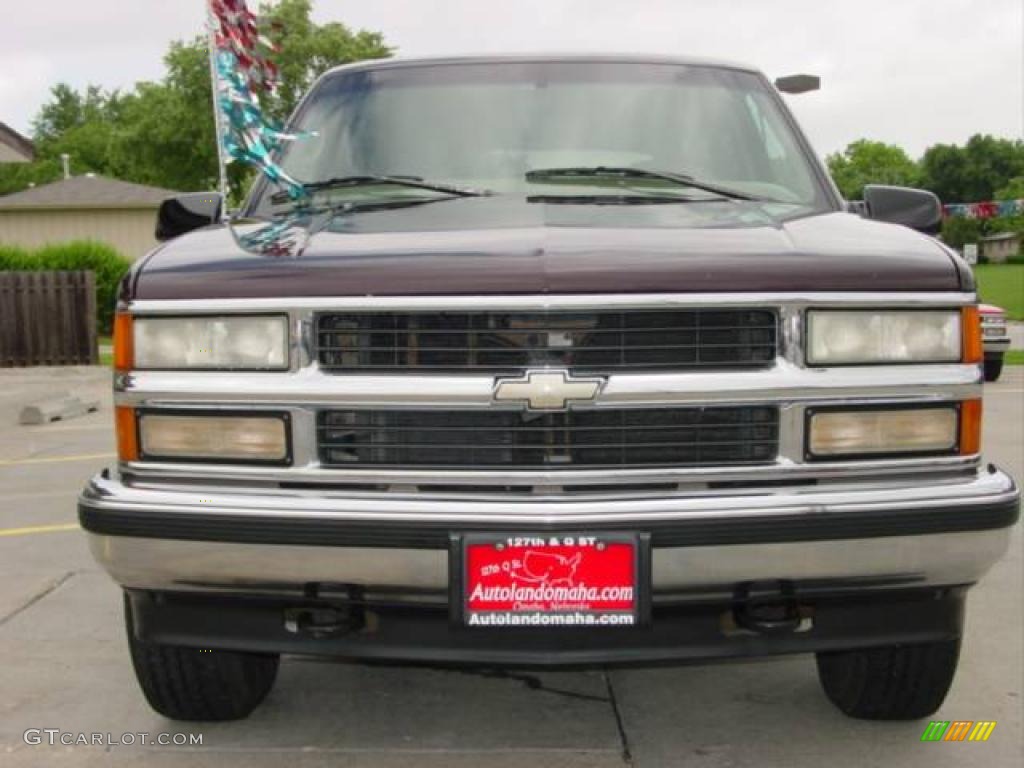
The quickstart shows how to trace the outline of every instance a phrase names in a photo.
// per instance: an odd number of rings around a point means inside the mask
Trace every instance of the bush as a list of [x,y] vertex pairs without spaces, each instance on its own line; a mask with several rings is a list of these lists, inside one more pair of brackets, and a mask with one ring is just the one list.
[[97,316],[98,332],[102,335],[109,335],[112,330],[114,310],[119,283],[131,266],[131,262],[108,245],[90,241],[75,241],[66,243],[50,245],[31,251],[18,247],[0,245],[0,271],[88,270],[95,273],[97,297]]
[[958,250],[962,250],[964,245],[968,243],[978,243],[980,239],[985,233],[982,220],[959,217],[949,217],[943,220],[941,238],[948,245]]

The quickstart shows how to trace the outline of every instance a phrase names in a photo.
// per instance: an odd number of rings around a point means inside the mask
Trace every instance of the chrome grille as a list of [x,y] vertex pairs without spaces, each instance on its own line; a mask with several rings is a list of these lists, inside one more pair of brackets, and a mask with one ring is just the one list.
[[776,458],[778,447],[778,409],[767,406],[601,410],[572,410],[548,413],[502,410],[331,410],[318,413],[318,446],[321,463],[328,467],[552,468],[649,467],[679,466],[694,467],[768,463]]
[[317,316],[317,356],[321,369],[331,372],[404,370],[513,373],[536,367],[555,366],[583,373],[758,368],[772,364],[777,352],[777,315],[774,310],[738,308],[564,312],[363,312],[325,313]]

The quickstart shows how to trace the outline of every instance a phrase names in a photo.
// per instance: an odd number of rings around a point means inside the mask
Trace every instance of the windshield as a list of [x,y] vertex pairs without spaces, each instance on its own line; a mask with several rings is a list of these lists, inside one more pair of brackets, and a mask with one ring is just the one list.
[[[683,196],[688,200],[723,199],[713,192],[643,175],[594,173],[571,176],[537,173],[546,169],[585,168],[624,168],[677,174],[758,200],[800,209],[816,209],[827,205],[823,189],[785,117],[764,80],[752,73],[716,67],[616,62],[494,62],[398,66],[338,73],[324,78],[305,103],[292,128],[304,137],[288,146],[280,160],[288,173],[306,184],[358,176],[403,178],[531,199],[599,194],[609,187]],[[430,195],[426,190],[381,183],[376,190],[366,183],[354,186],[323,185],[318,194],[349,199]]]

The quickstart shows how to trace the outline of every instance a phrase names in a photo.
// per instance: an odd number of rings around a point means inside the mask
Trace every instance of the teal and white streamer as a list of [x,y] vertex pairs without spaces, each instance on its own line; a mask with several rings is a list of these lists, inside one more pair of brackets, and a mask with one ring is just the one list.
[[285,142],[297,139],[297,135],[286,133],[266,116],[260,104],[239,64],[237,56],[229,50],[219,50],[217,56],[217,70],[219,83],[218,102],[224,118],[222,139],[227,155],[232,159],[250,164],[258,169],[268,178],[286,190],[294,200],[305,196],[303,185],[287,173],[275,160],[275,154]]

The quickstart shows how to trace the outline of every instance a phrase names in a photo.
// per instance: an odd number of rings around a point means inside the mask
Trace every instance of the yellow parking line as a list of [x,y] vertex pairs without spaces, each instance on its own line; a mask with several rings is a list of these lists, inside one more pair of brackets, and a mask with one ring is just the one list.
[[0,529],[0,537],[8,537],[28,535],[40,533],[61,532],[76,530],[81,529],[78,523],[63,524],[7,529]]
[[88,454],[57,457],[37,458],[5,460],[0,460],[0,467],[7,466],[14,466],[32,464],[51,463],[70,462],[114,458],[116,454],[110,453],[102,453],[100,454]]

